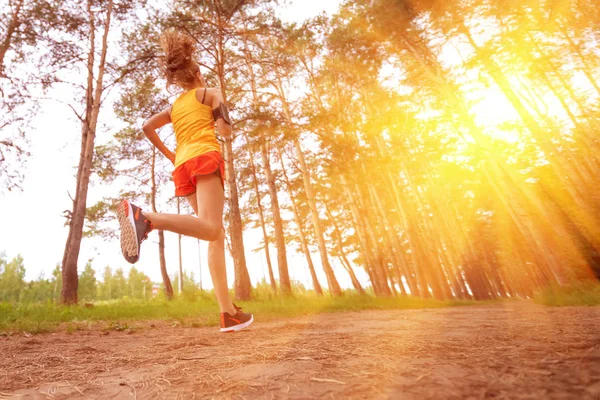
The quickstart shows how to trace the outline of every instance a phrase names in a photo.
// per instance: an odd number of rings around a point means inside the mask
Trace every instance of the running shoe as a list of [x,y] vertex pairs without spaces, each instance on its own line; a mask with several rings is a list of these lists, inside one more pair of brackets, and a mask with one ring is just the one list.
[[127,262],[134,264],[139,260],[140,254],[140,248],[141,242],[148,238],[148,234],[152,229],[152,224],[144,216],[140,208],[132,204],[128,200],[123,200],[117,210],[117,215],[120,226],[120,240],[122,253]]
[[220,332],[232,332],[241,330],[248,327],[253,323],[254,319],[252,314],[242,312],[240,307],[234,305],[236,312],[233,316],[228,313],[221,313],[221,327]]

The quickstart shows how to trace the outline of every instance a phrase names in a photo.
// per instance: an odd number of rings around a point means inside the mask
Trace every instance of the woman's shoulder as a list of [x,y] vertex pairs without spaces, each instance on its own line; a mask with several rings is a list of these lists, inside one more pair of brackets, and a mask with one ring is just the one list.
[[221,97],[221,92],[220,88],[216,88],[213,87],[205,89],[207,90],[207,94],[209,94],[214,97],[214,96]]
[[221,92],[219,88],[206,87],[208,88],[198,88],[196,91],[196,97],[198,101],[206,105],[210,106],[215,98],[218,100],[222,98]]

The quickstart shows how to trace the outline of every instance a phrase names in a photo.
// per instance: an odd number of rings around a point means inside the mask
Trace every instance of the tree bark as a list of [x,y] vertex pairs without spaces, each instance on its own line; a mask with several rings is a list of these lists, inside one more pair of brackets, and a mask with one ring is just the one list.
[[282,294],[291,296],[292,292],[288,269],[285,241],[283,230],[283,223],[281,218],[274,174],[272,173],[266,141],[262,133],[259,138],[262,158],[268,183],[269,192],[271,200],[271,209],[273,217],[275,230],[277,253],[280,286]]
[[[318,213],[315,196],[310,177],[310,173],[307,167],[301,145],[298,137],[294,137],[293,141],[300,166],[300,171],[303,178],[304,187],[310,211],[314,229],[317,240],[322,266],[326,275],[330,292],[335,296],[342,296],[342,291],[329,262],[321,224]],[[283,91],[282,84],[278,76],[276,87],[283,106],[284,115],[288,123],[293,124],[292,115],[287,100]]]
[[313,282],[313,286],[317,295],[322,296],[323,292],[320,284],[318,280],[308,245],[303,226],[292,190],[290,182],[283,161],[281,150],[278,148],[279,157],[283,174],[292,205],[292,209],[295,221],[298,227],[299,237],[302,249],[307,261],[307,263],[311,276]]
[[88,0],[87,11],[89,16],[90,36],[90,46],[87,63],[88,67],[85,119],[82,123],[82,150],[78,167],[76,191],[69,227],[69,231],[62,264],[63,284],[61,299],[64,304],[75,304],[78,300],[77,292],[78,286],[77,263],[82,239],[86,208],[87,195],[91,171],[97,122],[101,104],[103,89],[103,82],[108,44],[107,39],[110,27],[113,4],[112,0],[108,4],[104,25],[104,30],[102,40],[102,45],[95,90],[94,85],[95,33],[95,22],[93,13],[91,9],[92,3]]
[[[266,230],[266,227],[259,188],[258,181],[255,164],[253,159],[253,155],[250,153],[249,157],[250,161],[250,165],[253,176],[253,180],[255,192],[257,200],[257,204],[263,237],[264,243],[264,249],[267,262],[270,282],[271,287],[274,293],[278,292],[276,282],[274,276],[272,265],[270,257],[269,244],[269,237]],[[248,142],[247,136],[245,135],[246,142]]]
[[[231,250],[232,256],[234,263],[234,270],[235,280],[234,284],[235,298],[238,300],[249,300],[251,296],[251,287],[249,275],[247,270],[243,238],[243,228],[239,206],[239,199],[234,164],[233,137],[229,140],[225,140],[224,152],[226,164],[226,179],[229,192],[228,200],[229,206],[229,227]],[[226,23],[222,18],[220,8],[217,3],[213,1],[216,11],[218,29],[217,34],[217,73],[222,94],[225,103],[227,103],[227,87],[225,79],[225,65],[226,63],[224,49],[224,31]]]
[[373,209],[368,204],[364,194],[361,190],[361,186],[354,182],[354,191],[357,203],[360,210],[363,210],[364,218],[361,217],[366,236],[367,245],[373,249],[374,259],[374,270],[379,282],[380,291],[380,295],[385,296],[391,296],[392,293],[388,283],[387,256],[382,251],[382,249],[378,241],[378,237],[375,232],[375,229],[372,223],[372,218],[369,218],[370,214],[365,212],[366,210]]
[[353,270],[350,262],[347,258],[345,253],[340,229],[335,219],[331,213],[327,205],[325,205],[325,209],[326,213],[334,228],[335,235],[337,239],[339,251],[339,258],[343,267],[344,267],[349,274],[354,288],[361,294],[364,294],[364,290],[362,286],[356,276]]
[[[267,185],[271,202],[270,202],[274,225],[280,286],[282,294],[287,295],[292,295],[291,285],[288,268],[285,240],[283,229],[283,223],[281,217],[277,192],[274,175],[271,168],[267,137],[265,135],[263,127],[259,126],[257,130],[259,144],[263,165],[267,179]],[[260,104],[256,87],[256,81],[252,65],[247,48],[245,48],[244,53],[250,78],[250,82],[252,94],[253,107],[256,112],[260,112]],[[262,123],[257,121],[259,125]]]
[[14,10],[11,14],[11,18],[5,33],[5,37],[0,44],[0,78],[5,76],[4,73],[4,63],[3,61],[6,53],[10,47],[13,36],[15,31],[20,24],[20,14],[24,1],[25,0],[18,0],[18,1]]
[[600,87],[590,72],[591,69],[587,62],[587,61],[582,53],[579,45],[575,43],[568,33],[567,29],[563,26],[559,24],[560,29],[564,36],[567,40],[572,51],[578,55],[583,65],[582,71],[583,71],[589,81],[596,90],[599,95],[600,93]]
[[[399,241],[394,236],[392,232],[393,226],[390,222],[386,212],[376,191],[372,183],[367,183],[372,202],[376,205],[376,209],[383,223],[383,232],[389,247],[388,251],[392,261],[393,267],[392,267],[401,286],[402,276],[409,275],[404,272],[404,266],[403,261],[399,254],[403,251],[399,247]],[[403,291],[402,285],[399,290]]]
[[[172,300],[174,296],[172,284],[169,276],[167,270],[165,252],[165,247],[164,230],[158,230],[159,244],[159,261],[165,294],[168,300]],[[151,181],[151,206],[154,213],[158,213],[156,205],[157,188],[155,175],[157,148],[152,146],[152,148]],[[178,204],[178,214],[179,212],[179,202]],[[180,256],[181,254],[181,248],[180,250]]]
[[[178,233],[178,247],[179,269],[179,273],[178,292],[180,296],[183,292],[183,276],[182,255],[182,244],[181,246],[182,235]],[[181,198],[177,197],[177,213],[180,214],[180,199]]]
[[342,252],[339,257],[340,261],[342,265],[346,270],[349,274],[354,288],[359,294],[364,295],[365,293],[364,289],[361,284],[359,280],[357,278],[353,270],[351,265],[343,252]]
[[[368,229],[365,222],[362,217],[359,209],[359,205],[356,200],[354,194],[350,189],[347,180],[342,174],[339,178],[346,195],[346,200],[352,214],[356,231],[359,237],[362,253],[365,260],[366,269],[369,276],[376,296],[384,296],[390,294],[387,282],[383,282],[380,271],[378,271],[378,265],[380,261],[374,251],[373,247],[369,242],[369,236]],[[383,287],[387,287],[387,292],[386,289]]]
[[326,275],[330,292],[335,296],[342,296],[342,291],[329,262],[320,219],[318,213],[314,191],[310,179],[310,174],[307,167],[299,140],[294,137],[294,143],[300,167],[300,171],[303,177],[304,186],[311,215],[313,226],[318,243],[319,251],[321,258],[322,265]]
[[231,240],[231,247],[232,257],[234,261],[235,277],[234,287],[236,300],[249,300],[251,296],[251,289],[250,280],[246,264],[243,239],[243,230],[239,206],[238,193],[234,168],[232,143],[229,139],[225,143],[227,169],[226,173],[229,192],[229,205],[230,209],[229,216],[229,228]]
[[170,278],[166,269],[165,264],[166,266],[165,249],[165,244],[164,233],[163,229],[158,231],[159,241],[159,259],[161,267],[161,275],[166,296],[168,300],[173,300],[173,289]]

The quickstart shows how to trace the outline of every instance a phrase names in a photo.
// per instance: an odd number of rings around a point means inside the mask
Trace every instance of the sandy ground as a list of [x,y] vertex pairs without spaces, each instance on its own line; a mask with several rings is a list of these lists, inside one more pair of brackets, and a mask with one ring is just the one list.
[[243,399],[300,398],[487,399],[600,399],[600,307],[547,308],[523,302],[500,305],[421,310],[347,312],[253,324],[252,329],[232,334],[220,334],[217,328],[174,327],[164,323],[147,323],[143,328],[128,332],[94,330],[26,336],[0,337],[0,397],[33,398],[235,398]]

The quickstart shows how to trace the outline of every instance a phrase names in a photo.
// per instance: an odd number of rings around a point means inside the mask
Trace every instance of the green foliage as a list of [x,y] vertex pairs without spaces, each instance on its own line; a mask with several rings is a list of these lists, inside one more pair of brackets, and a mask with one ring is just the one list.
[[0,301],[16,302],[21,300],[21,295],[25,288],[25,283],[24,279],[25,273],[25,268],[23,262],[23,258],[19,255],[9,262],[7,262],[4,254],[0,254]]
[[[189,274],[187,271],[183,271],[183,293],[178,293],[179,283],[179,274],[174,275],[171,279],[172,285],[176,295],[185,297],[189,299],[192,299],[198,296],[198,293],[201,292],[196,285],[193,270]],[[164,292],[164,286],[163,289]]]
[[[49,279],[45,279],[43,271],[36,279],[29,282],[25,281],[25,267],[23,258],[19,255],[12,260],[8,262],[4,253],[0,253],[0,302],[13,303],[34,303],[59,302],[62,288],[62,274],[60,265],[56,265]],[[132,267],[127,278],[120,267],[113,273],[110,267],[105,267],[101,282],[96,277],[96,272],[92,266],[92,260],[89,259],[79,277],[78,293],[79,299],[83,302],[105,301],[121,299],[126,297],[131,299],[148,300],[152,299],[152,282],[145,274]],[[193,280],[193,276],[186,279]]]
[[534,299],[535,303],[551,306],[580,306],[587,305],[589,306],[600,305],[600,285],[598,282],[586,281],[574,283],[567,286],[559,287],[550,287],[540,291],[535,294]]
[[[253,301],[269,301],[274,299],[278,299],[282,298],[281,292],[274,293],[269,283],[264,277],[263,279],[256,284],[252,289],[252,297]],[[309,290],[300,282],[291,280],[291,285],[292,293],[290,297],[293,297],[297,296],[302,297],[312,297],[317,295],[313,289]]]
[[53,291],[55,284],[54,280],[48,280],[43,278],[43,273],[40,273],[40,275],[35,281],[27,282],[24,287],[21,297],[20,301],[24,303],[28,303],[43,302],[48,301],[53,298]]
[[[104,199],[86,209],[85,229],[83,233],[85,237],[95,237],[99,236],[108,239],[116,240],[118,238],[114,229],[109,228],[110,222],[114,222],[114,216],[116,213],[117,201]],[[102,173],[107,173],[105,168],[96,172],[100,175]]]
[[102,282],[98,286],[98,300],[108,300],[113,299],[112,294],[112,271],[109,266],[106,266],[104,270],[102,278]]
[[118,299],[128,294],[127,286],[127,282],[122,269],[118,268],[112,278],[111,286],[112,284],[112,298]]
[[19,254],[9,262],[6,259],[4,253],[0,253],[0,302],[23,303],[58,301],[60,297],[60,293],[62,285],[62,276],[59,265],[56,266],[50,279],[45,279],[42,271],[35,281],[26,282],[24,278],[26,270],[23,259]]
[[58,263],[52,273],[52,294],[51,299],[57,303],[60,299],[61,292],[62,288],[62,276],[61,267]]
[[86,264],[83,271],[79,277],[78,296],[81,301],[91,301],[96,298],[97,290],[97,282],[95,276],[95,272],[92,268],[90,259]]
[[130,270],[128,278],[128,296],[132,298],[138,299],[142,299],[146,300],[150,298],[152,293],[152,283],[148,277],[143,273],[139,271],[133,266]]

